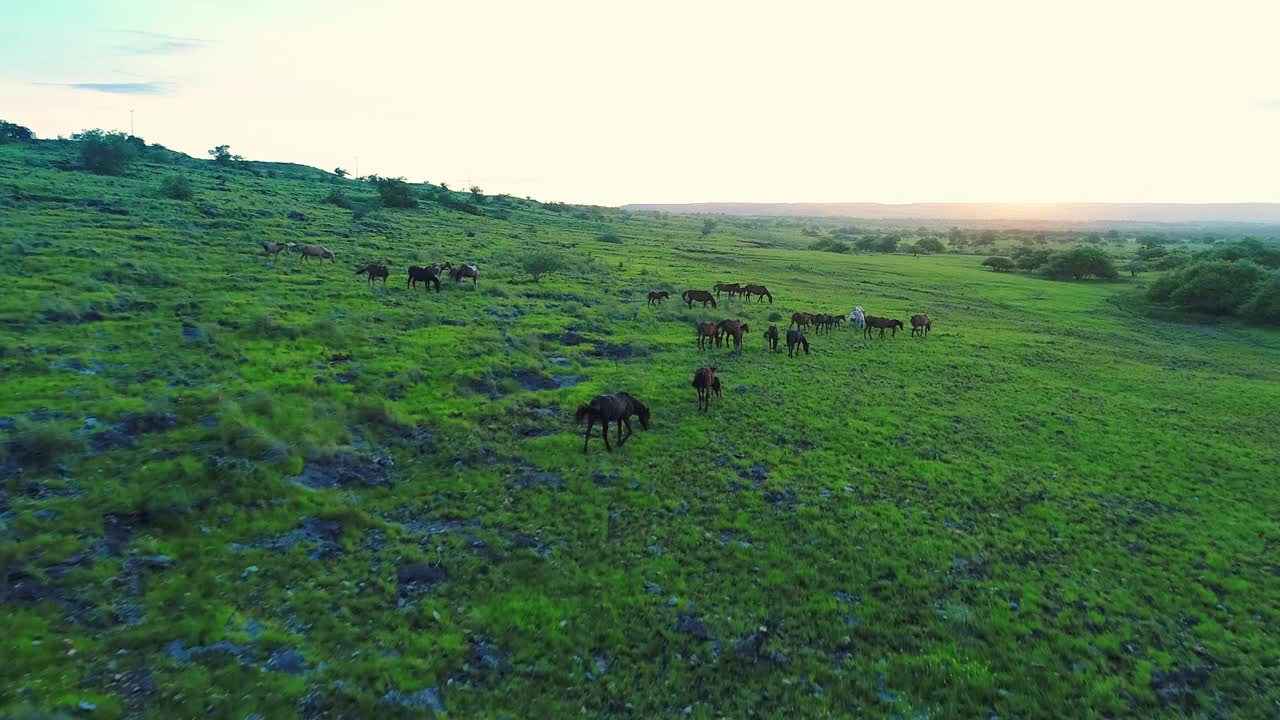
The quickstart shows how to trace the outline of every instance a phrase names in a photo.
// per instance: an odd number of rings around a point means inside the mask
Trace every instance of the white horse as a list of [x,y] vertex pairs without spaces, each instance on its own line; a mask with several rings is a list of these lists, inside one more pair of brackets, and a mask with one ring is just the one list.
[[848,318],[851,325],[860,328],[865,328],[865,312],[862,306],[855,306],[850,312]]

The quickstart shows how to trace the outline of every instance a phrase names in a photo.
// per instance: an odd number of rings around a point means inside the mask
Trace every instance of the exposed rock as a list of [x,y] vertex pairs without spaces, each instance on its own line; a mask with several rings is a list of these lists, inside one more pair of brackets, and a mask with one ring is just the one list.
[[383,464],[363,459],[351,453],[340,453],[328,461],[313,461],[306,464],[301,474],[287,478],[287,480],[311,489],[332,489],[340,487],[385,485],[389,483],[387,468]]
[[515,490],[521,490],[537,486],[549,487],[558,489],[563,486],[563,479],[556,473],[549,471],[534,469],[527,469],[519,472],[511,479],[511,487]]
[[397,705],[412,709],[429,709],[436,713],[446,713],[444,698],[439,688],[432,687],[408,694],[393,690],[386,693],[378,700],[379,704]]
[[397,582],[399,594],[404,597],[420,590],[429,590],[447,579],[447,570],[442,566],[431,565],[424,563],[411,563],[400,566],[397,572]]
[[273,654],[264,665],[264,669],[269,672],[281,672],[289,674],[299,674],[305,671],[306,660],[302,653],[295,650],[287,650]]
[[703,641],[710,638],[710,633],[704,621],[692,612],[685,612],[678,615],[677,620],[673,629],[677,632],[689,635],[696,640]]

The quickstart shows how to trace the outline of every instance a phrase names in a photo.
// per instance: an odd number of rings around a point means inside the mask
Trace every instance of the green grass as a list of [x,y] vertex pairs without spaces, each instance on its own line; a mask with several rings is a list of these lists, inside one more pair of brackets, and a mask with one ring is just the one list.
[[[187,162],[193,201],[163,200],[155,190],[176,168],[141,164],[123,179],[58,169],[75,158],[67,143],[0,147],[1,415],[9,417],[0,500],[0,601],[0,708],[74,711],[80,701],[95,703],[94,717],[360,717],[431,712],[378,701],[435,687],[452,717],[685,716],[989,717],[1275,716],[1280,700],[1280,577],[1275,553],[1280,541],[1280,332],[1232,324],[1198,325],[1144,319],[1130,308],[1145,282],[1059,283],[979,268],[981,256],[848,255],[810,251],[798,224],[725,220],[706,238],[700,220],[486,198],[481,217],[425,201],[419,209],[356,213],[322,201],[334,189],[363,204],[373,189],[293,166],[261,166],[257,174]],[[925,311],[935,320],[930,338],[865,339],[849,328],[811,337],[813,354],[793,359],[763,351],[771,313],[846,312],[854,304],[901,319]],[[621,389],[651,404],[654,425],[610,455],[595,437],[585,457],[571,410],[594,394]],[[776,303],[685,309],[678,292],[723,281],[765,282]],[[479,290],[447,282],[443,293],[405,290],[405,266],[447,260],[480,263]],[[743,354],[695,349],[693,322],[731,316],[750,322]],[[261,257],[262,240],[321,243],[338,253],[336,264]],[[519,269],[518,254],[538,248],[566,254],[571,268],[534,284]],[[408,562],[444,566],[445,581],[401,599],[396,574]],[[312,490],[288,478],[345,463],[374,480]],[[714,357],[726,394],[698,414],[692,370]],[[739,657],[734,645],[763,625],[772,632],[759,660]],[[388,286],[369,286],[353,269],[384,260],[393,270]],[[305,673],[263,672],[274,654],[300,651]],[[675,630],[682,615],[701,618],[710,640]],[[579,384],[531,391],[543,378],[568,376]],[[655,311],[645,293],[661,288],[676,297]],[[184,657],[172,645],[225,647]],[[144,672],[155,691],[129,691]]]

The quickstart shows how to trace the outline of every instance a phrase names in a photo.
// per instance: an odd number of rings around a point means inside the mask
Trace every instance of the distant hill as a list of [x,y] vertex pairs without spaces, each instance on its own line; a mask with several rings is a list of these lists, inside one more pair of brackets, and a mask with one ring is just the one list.
[[719,203],[645,204],[626,204],[622,209],[634,211],[660,211],[677,213],[755,216],[843,217],[874,220],[973,221],[1005,220],[1010,221],[1195,223],[1216,222],[1280,224],[1280,203],[1221,203],[1199,204],[1155,203],[1060,203],[1048,204],[936,203],[889,204],[871,203]]

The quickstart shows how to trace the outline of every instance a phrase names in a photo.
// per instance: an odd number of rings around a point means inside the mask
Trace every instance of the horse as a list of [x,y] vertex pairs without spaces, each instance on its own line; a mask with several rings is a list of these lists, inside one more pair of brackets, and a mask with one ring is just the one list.
[[290,250],[295,247],[294,243],[280,243],[267,241],[262,243],[264,254],[269,257],[276,257],[280,252]]
[[718,298],[722,291],[727,293],[731,299],[736,293],[740,293],[743,287],[736,283],[719,283],[713,286],[713,290]]
[[825,329],[829,330],[832,325],[832,316],[825,314],[812,314],[814,328],[816,333],[820,333]]
[[761,285],[749,285],[743,287],[740,292],[746,296],[748,303],[751,295],[756,295],[760,296],[757,302],[762,302],[766,296],[772,305],[774,299],[765,286]]
[[323,246],[317,245],[302,245],[300,248],[299,261],[301,262],[305,259],[313,258],[326,259],[336,262],[336,257],[334,253]]
[[711,322],[705,322],[694,325],[699,349],[704,349],[704,340],[707,348],[713,343],[718,347],[721,343],[721,338],[716,324]]
[[[607,451],[612,452],[608,437],[608,428],[611,421],[618,422],[617,443],[620,448],[633,433],[629,417],[636,414],[643,429],[649,430],[650,410],[642,403],[626,393],[620,393],[613,395],[601,395],[594,398],[588,403],[580,404],[576,411],[576,418],[579,423],[584,417],[588,421],[582,451],[585,455],[594,423],[598,420],[603,423],[602,436]],[[622,435],[622,424],[626,424],[627,436]]]
[[474,264],[465,264],[465,263],[452,270],[450,277],[455,284],[464,278],[470,278],[473,282],[473,289],[477,286],[479,273],[478,266]]
[[914,336],[919,332],[921,337],[926,337],[931,328],[931,321],[925,313],[911,316],[910,320],[912,327],[911,335]]
[[682,299],[687,302],[690,310],[694,301],[702,302],[704,309],[709,303],[713,309],[717,307],[716,299],[711,293],[704,290],[686,290],[681,295]]
[[648,292],[648,304],[656,307],[659,302],[664,301],[669,297],[669,292],[663,291],[656,292]]
[[794,326],[803,329],[813,323],[814,317],[812,314],[801,312],[796,312],[792,315],[790,327]]
[[788,330],[786,338],[788,350],[788,356],[793,358],[796,347],[802,346],[805,354],[809,354],[810,350],[810,346],[804,333],[798,330]]
[[371,285],[375,279],[380,278],[383,282],[385,287],[389,272],[388,267],[384,265],[380,265],[370,264],[363,268],[355,271],[356,275],[364,273],[368,274],[368,281]]
[[777,352],[779,339],[779,332],[776,325],[770,325],[768,329],[765,331],[764,336],[767,345],[772,352]]
[[730,320],[726,319],[719,322],[717,325],[718,336],[722,333],[727,346],[727,338],[732,337],[734,341],[734,347],[737,352],[741,351],[742,336],[749,331],[749,327],[746,323],[736,320]]
[[855,306],[850,312],[848,318],[851,324],[859,328],[865,328],[865,312],[862,306]]
[[864,336],[869,338],[873,329],[879,329],[879,337],[883,338],[885,329],[892,329],[893,337],[896,337],[896,330],[904,328],[904,324],[901,321],[889,318],[870,316],[866,316],[866,326],[864,330]]
[[716,375],[718,368],[714,366],[705,366],[695,371],[692,384],[698,394],[699,409],[703,411],[709,410],[710,398],[713,392],[718,398],[722,399],[721,390],[721,383]]
[[443,265],[439,263],[424,267],[413,266],[408,269],[408,275],[407,288],[414,288],[418,282],[423,282],[428,290],[433,284],[436,292],[440,292],[440,278],[444,270],[452,268],[452,264],[446,261]]

